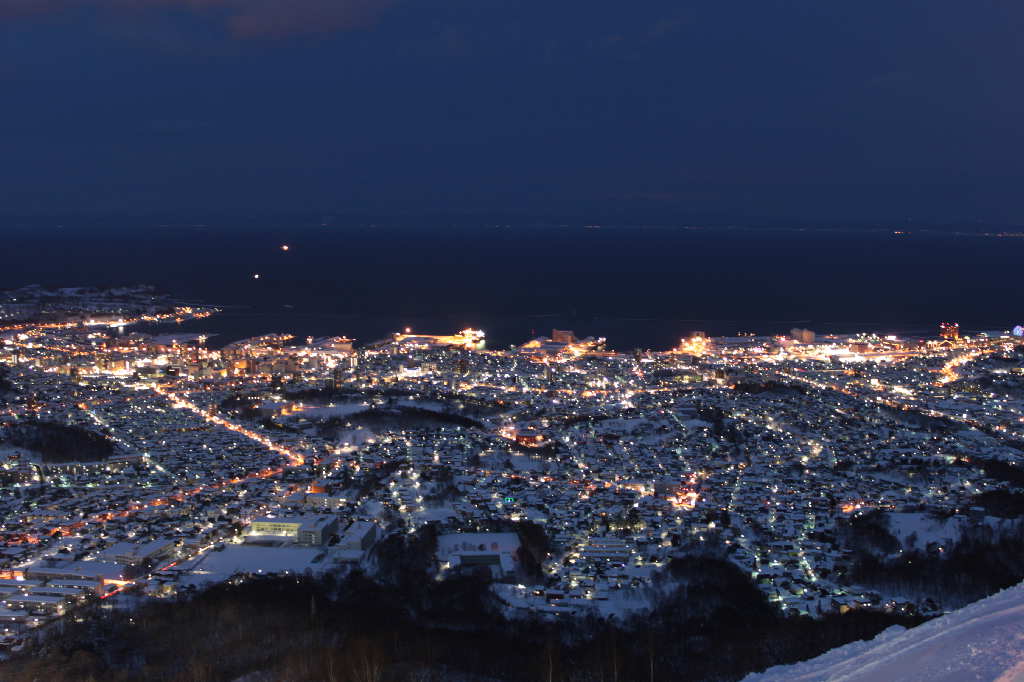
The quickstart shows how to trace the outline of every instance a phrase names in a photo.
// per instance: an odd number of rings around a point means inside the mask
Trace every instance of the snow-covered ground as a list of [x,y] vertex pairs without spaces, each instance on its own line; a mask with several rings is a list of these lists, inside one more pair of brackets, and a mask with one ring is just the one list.
[[5,461],[12,457],[20,456],[20,461],[38,463],[42,463],[42,456],[39,452],[22,447],[17,447],[6,444],[0,444],[0,461]]
[[531,588],[494,582],[491,588],[505,606],[503,613],[510,618],[525,617],[534,613],[565,613],[592,614],[607,618],[613,617],[623,620],[632,615],[636,615],[649,611],[653,605],[653,595],[636,590],[626,589],[599,590],[595,599],[566,597],[558,600],[559,606],[553,608],[546,600],[531,597]]
[[[936,519],[924,513],[890,513],[888,516],[891,530],[906,550],[925,549],[931,543],[947,547],[959,541],[964,530],[977,523],[962,516],[956,516],[943,519]],[[997,532],[1008,530],[1013,522],[995,517],[985,517],[984,523]]]
[[921,549],[926,548],[928,544],[933,542],[943,545],[949,545],[957,541],[960,536],[963,519],[959,518],[935,519],[923,513],[889,513],[890,529],[906,549]]
[[361,427],[339,430],[335,441],[344,447],[361,446],[373,440],[377,435],[368,429]]
[[446,506],[429,506],[420,511],[413,512],[410,516],[414,519],[417,526],[423,524],[433,521],[444,522],[450,519],[459,519],[459,514],[453,507],[445,505]]
[[441,413],[451,413],[453,408],[441,402],[425,400],[405,399],[396,401],[399,406],[416,408]]
[[311,421],[324,420],[332,418],[341,418],[365,412],[372,408],[367,402],[357,403],[333,404],[328,406],[310,407],[306,407],[294,413],[290,417],[295,419],[302,417]]
[[883,680],[887,682],[959,682],[963,680],[982,680],[998,682],[1024,682],[1024,582],[980,601],[911,629],[894,626],[881,633],[873,640],[853,642],[810,660],[790,665],[774,667],[764,672],[748,676],[744,682],[808,681],[869,682]]
[[312,548],[291,546],[277,547],[269,547],[239,544],[228,544],[223,551],[208,551],[195,558],[181,564],[178,569],[182,575],[180,582],[182,585],[193,584],[200,587],[208,584],[222,582],[239,572],[264,574],[278,574],[283,573],[302,574],[307,569],[318,572],[330,566],[331,562],[325,559],[315,561],[319,555],[326,554],[325,548],[317,547]]

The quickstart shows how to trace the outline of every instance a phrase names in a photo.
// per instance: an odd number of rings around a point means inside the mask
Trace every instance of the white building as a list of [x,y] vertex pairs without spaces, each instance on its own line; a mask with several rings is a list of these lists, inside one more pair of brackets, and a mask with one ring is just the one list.
[[453,533],[439,536],[437,554],[439,561],[450,568],[480,566],[488,566],[497,577],[513,572],[519,563],[516,554],[520,547],[519,536],[515,533]]

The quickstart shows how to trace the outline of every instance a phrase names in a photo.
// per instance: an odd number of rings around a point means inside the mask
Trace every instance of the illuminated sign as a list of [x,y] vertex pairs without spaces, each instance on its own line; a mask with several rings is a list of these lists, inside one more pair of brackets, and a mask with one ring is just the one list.
[[1020,325],[1016,325],[1012,330],[1012,335],[1016,337],[1024,337],[1024,326]]

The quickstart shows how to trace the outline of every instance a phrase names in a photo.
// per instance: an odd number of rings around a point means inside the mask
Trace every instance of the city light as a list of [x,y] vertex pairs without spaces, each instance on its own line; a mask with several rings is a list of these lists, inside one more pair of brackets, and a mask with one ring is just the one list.
[[[515,608],[604,602],[592,578],[628,567],[656,570],[687,544],[722,543],[733,561],[785,609],[814,594],[824,610],[862,598],[833,577],[843,554],[838,526],[867,512],[914,515],[922,508],[971,509],[973,498],[999,486],[970,460],[1024,436],[1024,404],[1009,391],[1024,375],[1021,340],[1007,332],[918,338],[870,333],[833,336],[796,328],[786,335],[712,337],[696,332],[666,351],[620,352],[606,348],[606,340],[557,329],[505,349],[487,350],[485,331],[470,327],[451,333],[415,334],[409,329],[357,347],[352,339],[272,333],[213,346],[211,333],[126,333],[121,326],[207,319],[216,309],[177,305],[161,311],[96,312],[68,322],[19,323],[6,330],[0,354],[26,398],[3,406],[0,420],[10,426],[42,419],[103,435],[115,454],[94,463],[42,463],[36,454],[0,448],[0,471],[41,505],[11,495],[0,536],[7,548],[24,553],[13,568],[30,577],[49,566],[54,546],[67,542],[98,543],[85,552],[96,567],[110,557],[99,540],[113,535],[128,547],[148,547],[152,534],[188,538],[160,557],[159,586],[151,594],[173,593],[177,579],[216,575],[216,557],[237,545],[260,547],[259,533],[291,515],[363,524],[407,536],[434,522],[453,534],[478,532],[481,520],[538,524],[561,541],[543,568],[556,599],[542,589],[523,589]],[[112,600],[130,586],[150,583],[107,576],[101,597]],[[650,573],[614,578],[619,589],[642,589]],[[60,488],[76,491],[68,502],[38,497]],[[458,571],[458,560],[445,555],[439,577]],[[928,430],[935,418],[954,430]],[[324,547],[325,562],[344,551]]]

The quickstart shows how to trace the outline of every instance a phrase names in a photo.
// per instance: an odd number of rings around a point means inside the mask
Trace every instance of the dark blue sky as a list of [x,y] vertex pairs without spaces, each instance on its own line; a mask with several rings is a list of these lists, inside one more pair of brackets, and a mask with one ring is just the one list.
[[288,211],[583,211],[609,208],[678,215],[764,216],[811,219],[1024,222],[1023,155],[1024,6],[1017,0],[653,0],[635,3],[588,0],[0,0],[0,210],[5,212]]

